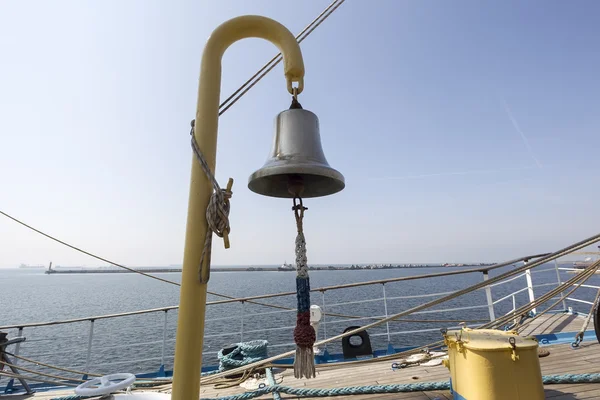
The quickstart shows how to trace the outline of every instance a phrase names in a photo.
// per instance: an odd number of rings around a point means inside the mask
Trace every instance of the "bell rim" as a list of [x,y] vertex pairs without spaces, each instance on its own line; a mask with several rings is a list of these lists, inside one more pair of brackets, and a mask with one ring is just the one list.
[[338,171],[330,166],[320,165],[317,166],[313,165],[300,166],[296,165],[292,166],[276,166],[264,167],[252,173],[248,179],[248,189],[253,192],[267,197],[286,198],[293,198],[294,196],[288,192],[281,192],[281,195],[266,194],[259,190],[259,184],[262,180],[279,175],[304,175],[330,179],[333,183],[328,191],[324,194],[314,194],[310,191],[306,191],[302,196],[304,198],[309,198],[324,197],[341,192],[346,186],[344,176]]

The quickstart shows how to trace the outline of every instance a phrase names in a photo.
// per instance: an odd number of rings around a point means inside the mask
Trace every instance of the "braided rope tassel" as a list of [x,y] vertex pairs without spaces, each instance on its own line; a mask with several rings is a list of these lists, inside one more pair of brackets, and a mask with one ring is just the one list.
[[316,340],[316,334],[313,327],[310,324],[310,287],[306,251],[306,243],[303,231],[303,219],[305,208],[302,203],[302,198],[294,198],[294,205],[293,209],[295,214],[298,234],[295,243],[296,266],[297,274],[296,280],[297,294],[297,319],[296,326],[294,330],[294,339],[297,346],[294,364],[294,376],[297,378],[312,378],[316,376],[314,361],[314,355],[313,346]]

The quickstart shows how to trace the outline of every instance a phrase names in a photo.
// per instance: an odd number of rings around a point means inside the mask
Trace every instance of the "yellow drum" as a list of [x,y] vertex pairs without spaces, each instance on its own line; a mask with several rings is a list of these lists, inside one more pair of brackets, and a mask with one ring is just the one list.
[[450,369],[452,390],[455,400],[518,400],[544,400],[544,391],[537,349],[539,345],[534,337],[521,337],[515,332],[508,332],[486,329],[476,330],[468,328],[458,330],[451,330],[444,333],[445,342],[448,347],[449,360],[444,360],[444,364]]

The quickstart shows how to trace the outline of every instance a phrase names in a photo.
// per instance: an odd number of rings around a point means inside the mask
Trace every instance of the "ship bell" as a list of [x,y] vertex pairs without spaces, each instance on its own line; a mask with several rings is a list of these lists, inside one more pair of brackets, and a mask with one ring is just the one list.
[[248,186],[251,191],[266,196],[284,198],[291,198],[298,196],[306,198],[327,196],[341,191],[345,186],[345,181],[343,175],[328,164],[323,151],[320,138],[319,121],[315,114],[302,108],[295,100],[291,108],[278,114],[275,120],[275,132],[272,146],[269,157],[263,167],[252,174],[249,179]]

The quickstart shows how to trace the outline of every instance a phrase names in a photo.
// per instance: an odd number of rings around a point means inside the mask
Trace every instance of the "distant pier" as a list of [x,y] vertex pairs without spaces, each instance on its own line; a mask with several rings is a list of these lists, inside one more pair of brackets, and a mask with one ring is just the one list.
[[[401,269],[415,268],[466,267],[479,267],[493,265],[492,263],[482,263],[476,264],[401,264],[397,265],[389,264],[374,265],[320,266],[310,266],[309,270],[313,271],[350,270]],[[126,269],[116,268],[61,268],[57,269],[51,267],[44,272],[47,274],[84,274],[133,273],[139,272],[150,273],[181,273],[183,268],[166,267],[168,268],[136,268],[132,271]],[[240,272],[244,271],[251,272],[277,272],[295,272],[295,267],[291,266],[281,267],[251,267],[223,267],[211,268],[211,272]]]
[[47,274],[78,274],[95,273],[93,274],[102,273],[126,273],[143,272],[150,273],[148,272],[159,273],[173,273],[182,272],[182,268],[138,268],[133,272],[129,270],[123,269],[114,269],[92,268],[87,269],[49,269],[44,272]]

